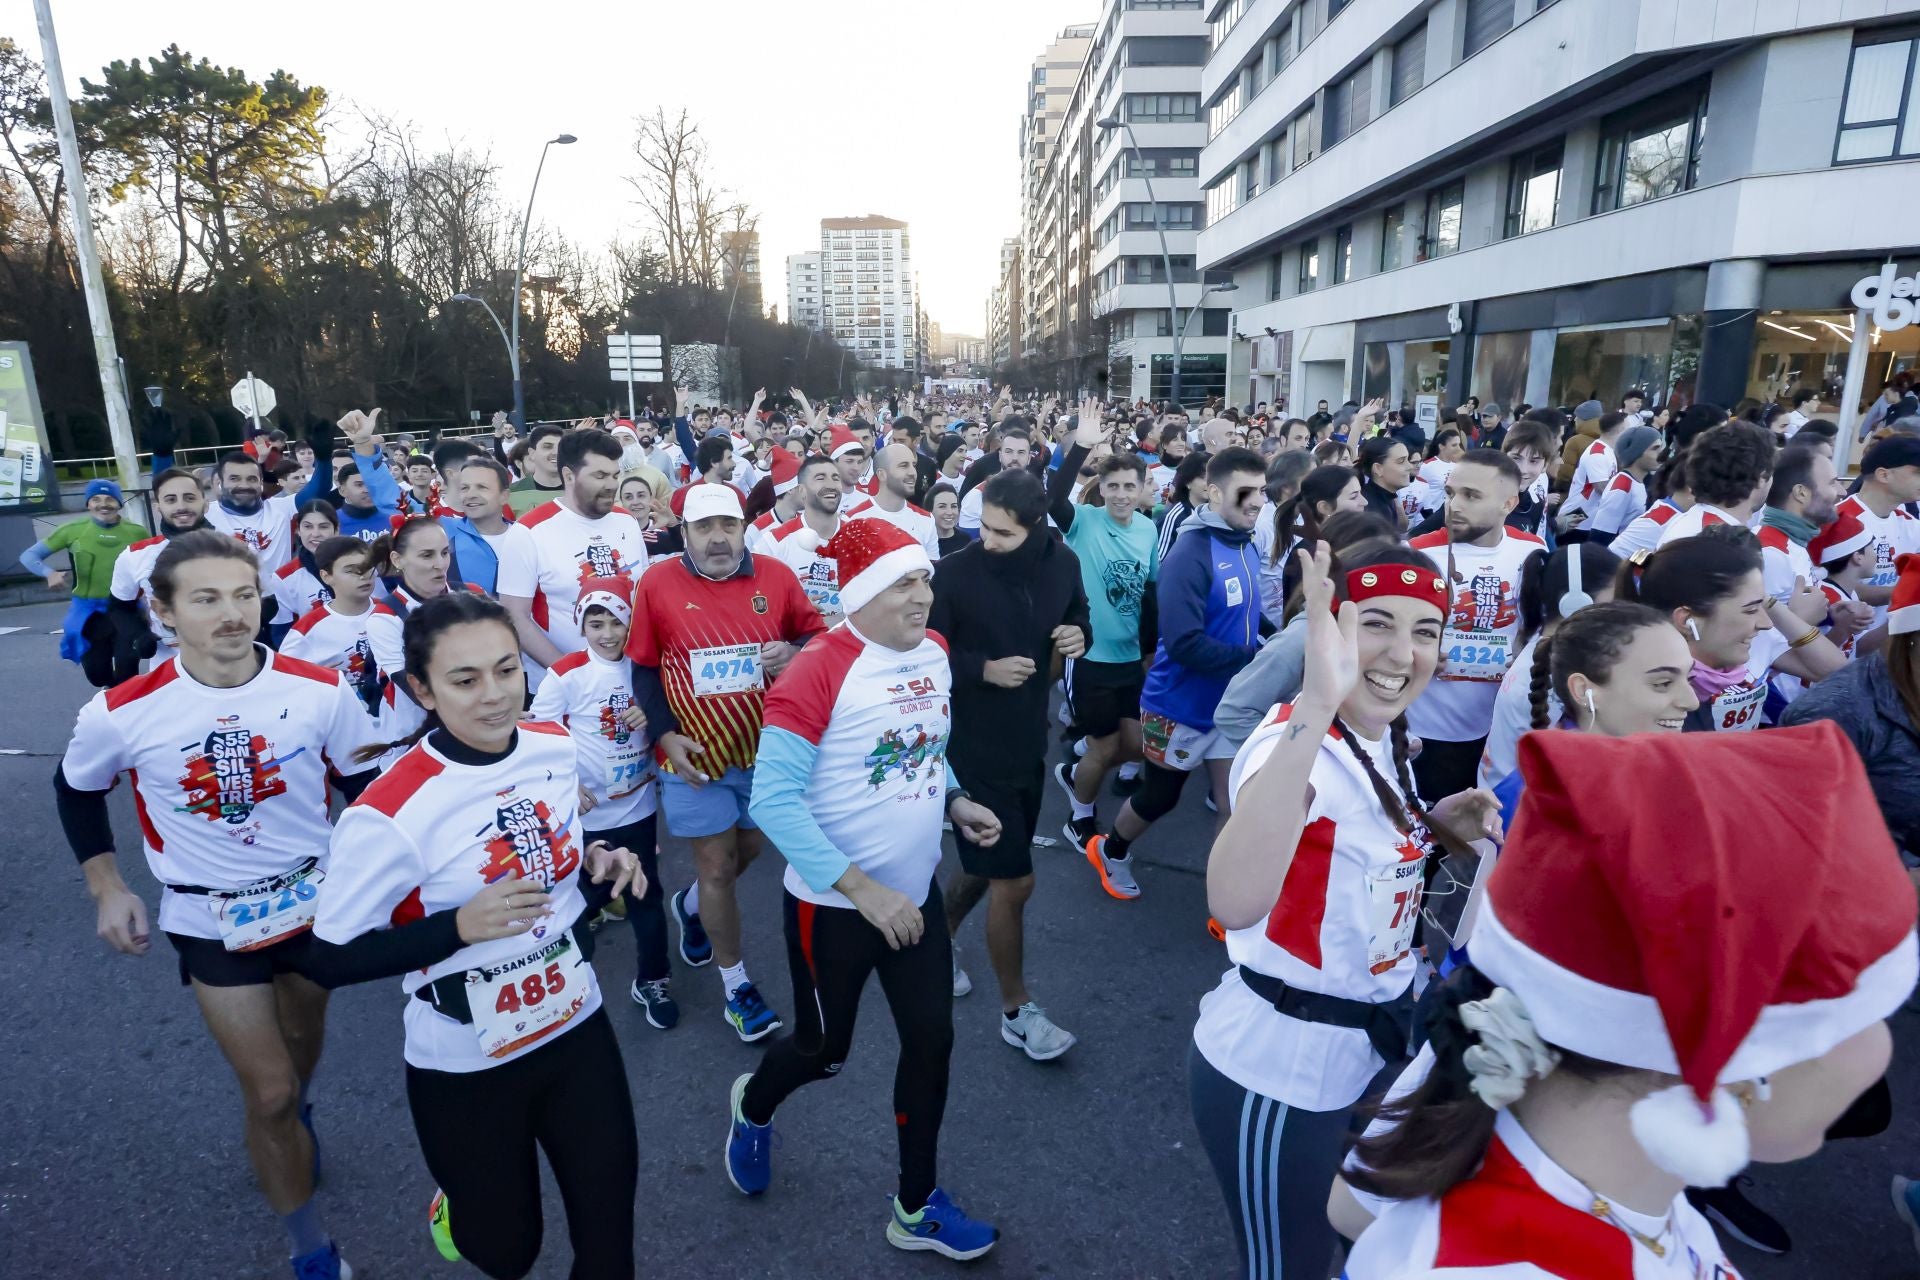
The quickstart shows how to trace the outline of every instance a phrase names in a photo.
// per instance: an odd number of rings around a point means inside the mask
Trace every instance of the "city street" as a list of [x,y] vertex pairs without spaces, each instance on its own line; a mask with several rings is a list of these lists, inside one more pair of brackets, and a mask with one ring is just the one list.
[[[9,1000],[0,1097],[0,1228],[9,1276],[44,1278],[123,1276],[240,1280],[284,1274],[282,1236],[255,1191],[237,1135],[237,1099],[227,1071],[204,1032],[163,937],[141,961],[114,956],[93,938],[93,915],[54,816],[49,779],[86,688],[76,668],[55,659],[56,605],[1,610],[0,673],[15,702],[0,733],[10,855],[0,923],[15,941],[0,978]],[[1028,915],[1028,972],[1037,997],[1081,1042],[1062,1062],[1035,1065],[1001,1042],[977,917],[960,939],[977,990],[956,1005],[958,1037],[941,1164],[943,1182],[964,1206],[1001,1227],[1003,1244],[975,1270],[1003,1276],[1222,1276],[1234,1260],[1217,1191],[1190,1124],[1183,1062],[1196,1001],[1223,968],[1222,950],[1205,936],[1203,869],[1210,819],[1195,785],[1175,815],[1141,844],[1143,899],[1127,905],[1104,898],[1084,862],[1062,846],[1036,851],[1039,887]],[[895,1041],[877,989],[870,988],[854,1053],[841,1079],[807,1088],[780,1115],[773,1190],[747,1203],[728,1185],[721,1163],[727,1083],[759,1059],[721,1021],[716,974],[674,972],[685,1019],[674,1033],[652,1031],[624,997],[632,938],[615,926],[597,957],[629,1069],[641,1140],[641,1188],[636,1213],[643,1274],[794,1277],[949,1274],[952,1263],[893,1251],[882,1238],[895,1161],[888,1100]],[[359,1276],[370,1280],[456,1274],[433,1252],[424,1217],[431,1189],[403,1102],[399,991],[386,981],[337,995],[315,1096],[327,1170],[318,1205]],[[1913,1112],[1916,1018],[1900,1015],[1895,1093],[1902,1111],[1890,1136],[1838,1145],[1801,1167],[1760,1172],[1754,1198],[1783,1212],[1797,1249],[1778,1261],[1729,1246],[1747,1276],[1893,1280],[1915,1274],[1915,1253],[1887,1207],[1887,1175],[1920,1166],[1920,1127]],[[779,866],[771,856],[744,884],[749,964],[777,1009],[790,1007],[777,915]],[[124,787],[114,801],[124,869],[134,886],[151,893]],[[549,1247],[535,1275],[559,1278],[568,1266],[557,1199],[548,1194]],[[670,886],[686,882],[686,848],[675,840],[662,856]],[[1045,814],[1055,836],[1064,804],[1050,787]]]

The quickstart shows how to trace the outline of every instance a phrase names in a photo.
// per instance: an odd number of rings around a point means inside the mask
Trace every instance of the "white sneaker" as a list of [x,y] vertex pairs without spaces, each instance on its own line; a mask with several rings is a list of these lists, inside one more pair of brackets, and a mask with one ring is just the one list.
[[1060,1057],[1077,1043],[1077,1037],[1054,1024],[1038,1005],[1030,1001],[1022,1006],[1014,1018],[1001,1017],[1001,1032],[1006,1042],[1023,1051],[1033,1061],[1049,1061]]
[[972,991],[973,985],[967,973],[959,966],[956,953],[952,967],[952,997],[957,998],[964,997]]

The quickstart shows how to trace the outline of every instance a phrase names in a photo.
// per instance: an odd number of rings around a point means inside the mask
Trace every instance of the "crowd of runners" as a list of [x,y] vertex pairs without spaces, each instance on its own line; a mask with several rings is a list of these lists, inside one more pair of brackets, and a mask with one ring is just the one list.
[[[1719,1235],[1780,1254],[1791,1234],[1742,1190],[1743,1170],[1887,1127],[1888,1018],[1916,986],[1914,854],[1920,845],[1920,403],[1896,383],[1863,431],[1856,476],[1835,469],[1837,433],[1811,393],[1785,408],[1650,405],[1644,395],[1516,412],[1471,401],[1440,426],[1377,402],[1312,413],[993,397],[824,401],[761,391],[738,413],[680,392],[659,414],[424,442],[383,436],[377,409],[300,440],[264,432],[202,473],[168,467],[151,479],[149,538],[110,481],[22,563],[74,593],[60,648],[96,684],[54,779],[57,808],[110,947],[137,956],[153,947],[151,905],[126,885],[107,795],[126,776],[167,942],[243,1097],[246,1154],[301,1280],[353,1274],[314,1200],[325,1120],[308,1102],[332,989],[399,979],[406,1098],[427,1170],[419,1204],[439,1253],[495,1278],[527,1275],[543,1249],[540,1152],[562,1196],[575,1278],[634,1276],[639,1153],[620,1040],[677,1027],[674,970],[713,969],[732,1031],[765,1050],[713,1103],[731,1185],[746,1197],[773,1190],[776,1114],[794,1092],[841,1071],[868,976],[876,974],[900,1043],[892,1096],[900,1175],[883,1233],[895,1247],[977,1259],[1000,1235],[941,1185],[937,1156],[959,1000],[991,973],[1001,1039],[1038,1063],[1076,1046],[1029,985],[1023,941],[1048,786],[1071,805],[1061,833],[1120,930],[1143,899],[1134,859],[1189,790],[1216,815],[1194,945],[1221,952],[1223,977],[1198,1003],[1186,1071],[1195,1126],[1219,1184],[1244,1276],[1735,1277]],[[735,887],[745,874],[781,875],[786,979],[742,924]],[[627,1007],[594,965],[595,936],[623,918],[636,943]],[[1920,1189],[1894,1178],[1890,1213],[1920,1234]],[[968,971],[952,939],[978,907],[984,944]],[[690,846],[690,863],[661,865],[664,833]]]

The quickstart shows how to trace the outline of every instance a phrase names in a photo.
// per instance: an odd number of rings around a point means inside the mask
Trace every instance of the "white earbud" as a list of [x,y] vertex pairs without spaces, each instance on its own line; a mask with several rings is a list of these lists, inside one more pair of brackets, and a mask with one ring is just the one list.
[[1696,621],[1690,618],[1687,622],[1687,629],[1692,638],[1695,642],[1699,642],[1701,638],[1700,634]]
[[1593,689],[1589,688],[1586,692],[1586,704],[1590,714],[1597,719],[1597,709],[1595,705],[1595,697]]

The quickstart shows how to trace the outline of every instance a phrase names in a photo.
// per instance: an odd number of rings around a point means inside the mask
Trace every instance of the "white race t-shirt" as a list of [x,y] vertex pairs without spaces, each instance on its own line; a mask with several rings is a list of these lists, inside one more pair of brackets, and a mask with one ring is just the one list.
[[[1391,1003],[1407,990],[1415,970],[1412,943],[1421,900],[1424,846],[1392,825],[1363,766],[1334,731],[1328,731],[1308,773],[1314,799],[1270,915],[1255,925],[1226,932],[1226,948],[1233,967],[1201,1002],[1194,1044],[1213,1067],[1245,1089],[1309,1111],[1324,1112],[1351,1107],[1384,1064],[1364,1030],[1293,1019],[1244,984],[1238,965],[1280,979],[1290,987],[1378,1004]],[[1277,706],[1242,746],[1231,768],[1229,787],[1237,805],[1241,789],[1278,747],[1292,709]],[[1396,794],[1401,794],[1388,738],[1377,742],[1355,739]]]
[[1559,512],[1562,518],[1574,513],[1584,511],[1588,513],[1590,523],[1594,508],[1606,486],[1611,480],[1617,469],[1615,454],[1611,446],[1596,439],[1581,455],[1576,465],[1567,494]]
[[939,560],[938,534],[934,521],[930,513],[910,503],[905,503],[899,511],[889,511],[879,506],[874,499],[868,498],[845,510],[843,519],[880,519],[907,533],[919,543],[931,560]]
[[318,605],[323,604],[332,598],[332,591],[296,556],[279,567],[273,574],[273,595],[279,606],[279,621],[289,623],[303,617]]
[[1652,504],[1644,514],[1631,521],[1608,546],[1608,550],[1624,560],[1643,550],[1651,551],[1657,548],[1666,526],[1681,514],[1680,509],[1669,500],[1663,499]]
[[[587,841],[579,830],[575,746],[563,726],[530,721],[521,723],[507,758],[487,765],[457,764],[423,741],[415,745],[343,812],[332,836],[332,864],[320,893],[313,933],[324,941],[343,945],[364,934],[462,906],[487,885],[513,873],[551,895],[550,918],[527,933],[465,946],[448,958],[402,979],[406,995],[444,976],[482,968],[513,972],[511,990],[474,1009],[476,1020],[514,1014],[555,1009],[571,1016],[515,1040],[512,1021],[504,1022],[488,1056],[477,1027],[442,1014],[427,1001],[408,997],[404,1009],[406,1062],[420,1069],[469,1073],[502,1064],[577,1026],[601,1006],[600,992],[590,964],[576,963],[578,950],[564,945],[586,907],[577,879]],[[557,968],[563,983],[550,981]]]
[[212,527],[239,540],[251,550],[261,565],[263,588],[270,586],[270,575],[291,558],[294,537],[292,524],[297,512],[296,494],[285,492],[263,500],[254,512],[245,515],[233,513],[220,500],[209,502],[204,516]]
[[804,513],[770,528],[764,535],[759,553],[786,565],[795,573],[811,605],[831,624],[842,616],[839,588],[837,560],[821,555],[818,550],[832,537],[819,538],[806,523]]
[[370,606],[367,612],[356,616],[339,613],[331,602],[313,608],[294,623],[282,642],[280,652],[342,673],[371,718],[385,727],[389,677],[376,660],[368,626],[380,606]]
[[[1846,496],[1836,507],[1837,513],[1848,513],[1857,518],[1873,540],[1874,560],[1872,570],[1861,585],[1885,588],[1893,586],[1899,576],[1895,563],[1899,555],[1920,550],[1920,523],[1908,515],[1903,508],[1896,507],[1886,516],[1877,516],[1857,494]],[[1875,626],[1884,621],[1888,605],[1875,605]]]
[[1814,585],[1814,572],[1810,555],[1805,546],[1796,542],[1781,528],[1764,524],[1757,532],[1763,555],[1763,578],[1765,589],[1769,595],[1784,602],[1790,599],[1797,579],[1803,579],[1809,587]]
[[[348,774],[366,768],[352,761],[355,750],[376,740],[373,723],[338,673],[259,646],[263,666],[248,683],[229,689],[199,684],[174,657],[126,683],[95,695],[81,710],[61,767],[76,790],[107,791],[122,772],[130,774],[149,868],[161,883],[230,891],[273,880],[316,858],[325,863],[329,835],[327,767]],[[158,915],[160,929],[197,938],[220,939],[215,900],[203,894],[164,893]]]
[[1418,736],[1444,742],[1469,742],[1488,736],[1499,686],[1512,665],[1519,622],[1519,591],[1526,560],[1545,551],[1539,537],[1506,527],[1501,541],[1491,548],[1451,543],[1445,529],[1416,538],[1409,545],[1425,554],[1448,579],[1450,610],[1441,642],[1442,664],[1429,685],[1408,709],[1409,729]]
[[[926,900],[941,856],[946,787],[946,755],[950,726],[950,669],[945,642],[930,631],[915,649],[904,653],[869,642],[845,622],[804,647],[768,691],[764,725],[798,735],[816,748],[807,809],[832,845],[866,874],[918,904]],[[848,909],[853,903],[836,890],[814,891],[790,865],[783,880],[787,891],[803,901]]]
[[149,627],[160,646],[153,661],[155,666],[175,652],[177,644],[175,635],[150,608],[150,583],[155,563],[168,544],[166,536],[157,535],[129,546],[114,562],[110,585],[111,597],[122,601],[138,603],[146,614]]
[[582,516],[556,499],[538,506],[517,521],[531,536],[535,550],[536,575],[532,592],[522,589],[527,585],[521,573],[509,578],[505,560],[495,586],[499,594],[532,599],[533,619],[562,653],[581,651],[585,643],[572,618],[582,583],[588,579],[621,577],[636,581],[648,559],[639,522],[620,508],[594,520]]
[[[1539,643],[1537,634],[1521,648],[1501,683],[1495,700],[1492,724],[1477,772],[1477,786],[1491,789],[1517,768],[1517,742],[1532,726],[1531,682],[1533,666]],[[1549,686],[1546,699],[1549,726],[1558,726],[1566,713],[1560,700]]]
[[1696,502],[1693,506],[1667,520],[1660,534],[1658,546],[1664,547],[1674,542],[1697,535],[1702,529],[1724,524],[1735,524],[1745,528],[1746,524],[1724,510],[1704,502]]
[[528,713],[536,721],[549,721],[566,726],[574,742],[581,784],[597,803],[583,815],[583,824],[589,831],[601,831],[639,821],[655,812],[655,766],[646,729],[631,730],[624,724],[624,713],[632,707],[632,662],[625,657],[610,663],[588,648],[565,656],[550,669],[535,695]]
[[1647,498],[1644,484],[1627,471],[1618,471],[1610,480],[1585,527],[1592,532],[1618,534],[1629,524],[1645,512]]

